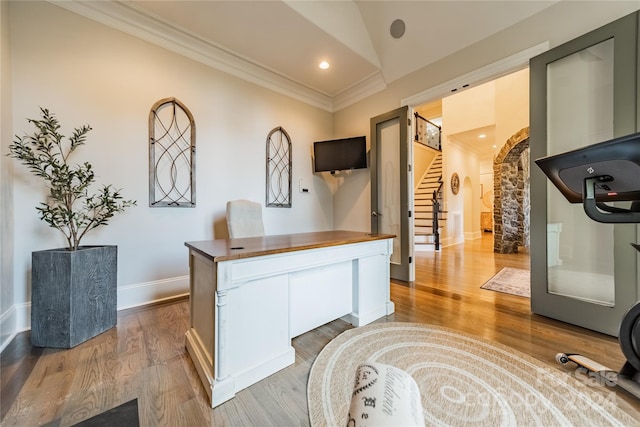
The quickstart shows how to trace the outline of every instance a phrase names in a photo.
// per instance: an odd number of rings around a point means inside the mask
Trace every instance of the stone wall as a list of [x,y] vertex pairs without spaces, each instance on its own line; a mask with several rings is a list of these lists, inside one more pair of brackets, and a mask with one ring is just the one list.
[[529,248],[529,128],[527,127],[514,134],[504,145],[494,160],[494,206],[493,210],[494,224],[494,252],[501,253],[517,253],[519,247]]

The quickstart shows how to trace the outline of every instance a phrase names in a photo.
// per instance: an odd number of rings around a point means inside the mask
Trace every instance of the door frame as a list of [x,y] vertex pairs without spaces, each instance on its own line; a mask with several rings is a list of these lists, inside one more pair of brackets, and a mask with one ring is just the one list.
[[[529,62],[531,58],[544,52],[549,49],[549,42],[546,41],[494,62],[485,66],[410,96],[401,99],[400,102],[401,107],[408,107],[411,115],[415,106],[443,98],[451,94],[453,90],[458,93],[467,89],[496,79],[500,77],[529,67]],[[373,155],[371,155],[370,164],[371,168],[373,165]],[[371,203],[373,207],[373,199]]]
[[[547,41],[521,51],[468,73],[400,100],[401,106],[409,106],[411,115],[413,113],[412,109],[421,104],[432,102],[436,100],[441,99],[456,93],[456,94],[521,70],[529,68],[529,62],[531,58],[543,53],[549,49],[549,42]],[[455,240],[440,247],[443,248],[448,245],[462,243],[459,241]],[[445,160],[443,156],[443,173],[445,166]]]

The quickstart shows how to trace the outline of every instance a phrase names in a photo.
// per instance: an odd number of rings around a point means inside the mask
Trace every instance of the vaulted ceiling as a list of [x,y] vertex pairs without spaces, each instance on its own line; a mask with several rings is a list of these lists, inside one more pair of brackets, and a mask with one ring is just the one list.
[[[334,111],[386,87],[389,83],[521,21],[557,2],[536,0],[532,1],[356,1],[348,0],[326,1],[244,1],[191,1],[187,0],[159,1],[109,1],[89,2],[75,1],[53,1],[58,5],[157,44],[221,70],[328,110]],[[325,59],[330,65],[328,69],[319,69],[318,64]]]

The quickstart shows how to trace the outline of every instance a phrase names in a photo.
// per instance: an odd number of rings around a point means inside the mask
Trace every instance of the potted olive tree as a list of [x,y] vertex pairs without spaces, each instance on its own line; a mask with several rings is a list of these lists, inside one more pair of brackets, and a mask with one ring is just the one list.
[[88,124],[75,129],[69,139],[60,133],[60,125],[56,117],[45,108],[40,108],[41,119],[27,119],[36,128],[32,134],[16,138],[9,147],[9,156],[18,160],[45,183],[48,191],[48,198],[36,208],[42,221],[62,233],[67,243],[65,248],[36,251],[32,253],[32,282],[31,339],[32,345],[42,347],[71,348],[107,330],[116,325],[117,305],[117,246],[80,246],[81,239],[90,231],[100,226],[106,225],[113,216],[136,204],[133,200],[124,200],[119,191],[108,184],[95,193],[88,192],[95,181],[94,171],[88,162],[70,166],[69,159],[76,149],[84,144],[91,128]]

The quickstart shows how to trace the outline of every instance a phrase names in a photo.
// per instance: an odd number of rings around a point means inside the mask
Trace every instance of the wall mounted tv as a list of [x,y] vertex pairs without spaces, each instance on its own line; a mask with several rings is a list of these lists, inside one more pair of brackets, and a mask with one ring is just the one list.
[[364,136],[314,142],[314,172],[324,172],[328,171],[332,173],[337,171],[367,168],[366,137]]

